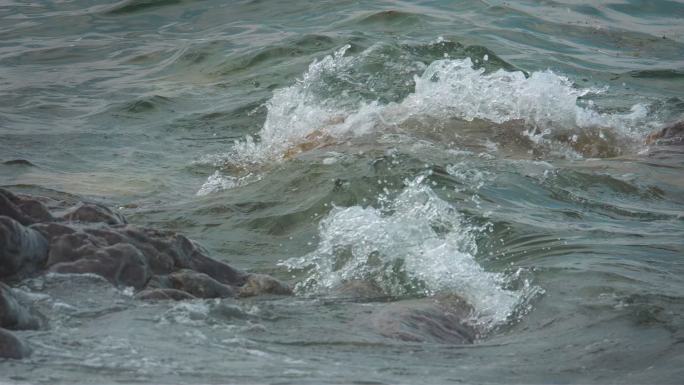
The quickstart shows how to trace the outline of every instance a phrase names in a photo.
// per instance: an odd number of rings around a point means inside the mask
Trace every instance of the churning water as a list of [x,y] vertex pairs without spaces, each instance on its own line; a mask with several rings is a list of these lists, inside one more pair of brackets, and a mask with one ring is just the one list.
[[[684,116],[684,3],[676,1],[492,1],[449,1],[309,2],[125,0],[118,2],[75,1],[0,2],[0,161],[26,159],[33,164],[0,163],[0,185],[34,194],[92,199],[118,208],[135,224],[180,231],[204,245],[213,255],[242,269],[271,274],[294,285],[294,297],[144,303],[133,299],[130,289],[115,288],[96,276],[51,275],[22,282],[18,289],[49,317],[50,331],[20,332],[35,350],[28,360],[0,362],[0,381],[40,383],[145,382],[256,383],[682,383],[684,369],[684,147],[645,143],[646,135]],[[478,333],[473,345],[454,344],[429,327],[434,313],[421,313],[427,323],[404,322],[404,338],[394,338],[386,329],[398,320],[385,318],[452,295],[468,302],[463,322]]]

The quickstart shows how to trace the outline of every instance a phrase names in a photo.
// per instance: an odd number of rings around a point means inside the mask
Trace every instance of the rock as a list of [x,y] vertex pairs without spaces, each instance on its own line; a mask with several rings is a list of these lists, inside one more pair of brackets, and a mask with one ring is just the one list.
[[7,330],[0,328],[0,358],[11,359],[21,359],[30,356],[31,350],[27,344]]
[[612,130],[595,128],[593,129],[584,129],[574,133],[567,137],[559,135],[557,140],[567,144],[576,152],[587,158],[608,158],[620,156],[622,151],[619,143],[618,136]]
[[387,297],[381,287],[370,281],[358,279],[349,280],[334,288],[333,291],[337,296],[355,299],[374,299]]
[[223,262],[215,260],[203,254],[202,252],[197,251],[192,254],[192,256],[189,267],[194,270],[207,274],[218,281],[225,284],[229,284],[233,286],[241,286],[245,284],[249,276],[245,272],[238,270]]
[[35,166],[30,161],[23,159],[14,159],[12,160],[4,161],[3,164],[8,165],[30,166]]
[[233,286],[242,286],[246,280],[247,274],[234,268],[229,265],[206,256],[204,251],[195,243],[184,236],[179,234],[151,229],[143,229],[130,226],[118,230],[121,234],[126,236],[128,241],[135,245],[145,254],[155,274],[166,274],[179,269],[188,269],[197,271],[208,275],[221,283]]
[[141,300],[148,301],[171,300],[176,301],[196,299],[196,297],[186,292],[174,289],[166,288],[160,288],[156,289],[146,289],[141,291],[135,295],[135,298]]
[[454,344],[471,344],[477,336],[477,330],[467,322],[472,316],[473,308],[457,295],[444,295],[435,297],[400,301],[389,303],[377,311],[373,312],[367,320],[375,331],[386,337],[415,342],[430,342]]
[[646,141],[645,139],[646,144],[652,144],[658,141],[666,141],[666,144],[684,144],[684,121],[683,121],[667,126],[665,128],[656,131],[647,136]]
[[[141,298],[169,298],[173,299],[230,297],[263,294],[292,294],[288,285],[266,275],[251,275],[220,261],[210,258],[202,247],[181,234],[127,225],[124,217],[101,205],[89,203],[79,203],[69,208],[74,203],[48,198],[16,195],[0,188],[0,278],[19,279],[44,268],[58,273],[84,274],[89,273],[101,276],[116,286],[133,287],[137,290],[150,289],[165,289],[141,293]],[[66,214],[56,218],[45,205],[60,211],[66,210]]]
[[197,298],[227,298],[236,296],[235,290],[231,287],[223,284],[217,281],[208,275],[191,270],[184,269],[177,272],[172,273],[165,277],[159,277],[162,287],[170,288],[182,291],[188,293]]
[[291,295],[293,290],[286,284],[270,276],[261,274],[249,274],[243,286],[240,287],[239,292],[239,297],[246,297],[264,294]]
[[87,257],[96,253],[98,249],[108,246],[105,241],[93,236],[91,236],[83,232],[73,232],[54,237],[52,239],[49,246],[49,251],[47,263],[47,267],[66,262],[72,262]]
[[[125,287],[131,286],[137,289],[143,289],[151,277],[151,273],[144,257],[140,251],[132,245],[124,243],[119,243],[114,245],[98,248],[92,244],[83,246],[75,251],[79,258],[71,262],[60,262],[51,266],[49,270],[58,273],[75,273],[79,274],[90,273],[100,275],[116,286]],[[74,236],[72,234],[60,237],[60,239]],[[52,249],[49,257],[53,260]]]
[[54,218],[45,205],[38,200],[25,196],[18,196],[4,189],[0,189],[0,215],[5,215],[17,221],[23,225],[27,226],[34,223],[52,221]]
[[41,327],[41,319],[27,308],[21,305],[13,293],[12,289],[6,285],[0,282],[0,327],[13,330],[37,329]]
[[[201,275],[198,282],[205,282],[205,275],[218,285],[207,284],[190,285],[193,280],[188,278],[187,283],[188,288],[201,291],[200,287],[207,289],[201,294],[190,293],[203,298],[234,296],[232,287],[242,286],[246,280],[247,274],[233,268],[226,264],[207,257],[197,245],[182,235],[148,229],[142,229],[131,226],[96,228],[88,228],[81,231],[76,231],[64,225],[33,225],[51,237],[50,249],[47,264],[51,271],[66,273],[94,273],[104,277],[114,284],[125,284],[140,289],[144,283],[143,279],[152,275],[169,276],[176,279],[175,284],[184,290],[186,280],[182,279],[188,277],[187,270]],[[149,274],[137,274],[134,281],[124,279],[125,273],[115,277],[119,268],[114,260],[129,254],[136,257],[119,262],[133,266],[145,265],[149,270]],[[125,244],[126,252],[112,255],[111,248],[122,248]],[[162,285],[162,287],[177,288],[173,285]],[[187,272],[170,276],[180,270]],[[126,275],[131,273],[135,270],[127,270]]]
[[28,198],[21,197],[17,205],[24,215],[31,219],[34,223],[37,222],[50,222],[55,220],[55,219],[50,212],[46,206],[40,201]]
[[39,232],[50,242],[55,238],[67,234],[72,234],[76,232],[76,230],[63,224],[51,222],[49,223],[39,223],[31,225],[30,228]]
[[21,209],[17,207],[17,203],[19,202],[19,198],[15,195],[4,189],[0,189],[0,216],[5,216],[13,219],[23,225],[29,225],[35,222],[24,214]]
[[121,215],[104,206],[90,203],[82,203],[62,216],[62,218],[68,221],[73,221],[89,223],[105,223],[109,225],[114,225],[125,224],[126,222],[125,218]]
[[7,216],[0,216],[0,278],[21,278],[34,272],[39,269],[43,268],[47,258],[48,252],[48,242],[40,233],[30,228],[25,227],[19,222]]

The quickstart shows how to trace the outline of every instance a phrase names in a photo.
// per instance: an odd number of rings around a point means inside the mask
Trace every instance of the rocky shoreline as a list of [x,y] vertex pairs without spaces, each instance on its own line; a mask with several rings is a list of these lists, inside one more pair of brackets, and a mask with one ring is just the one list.
[[122,215],[98,203],[79,202],[75,204],[46,197],[17,194],[0,188],[0,358],[23,358],[30,355],[31,348],[10,331],[15,330],[32,330],[50,328],[43,316],[23,303],[10,286],[22,280],[48,273],[83,274],[94,274],[102,277],[115,286],[121,288],[133,287],[136,298],[142,301],[157,300],[186,300],[200,298],[237,298],[264,294],[289,295],[293,292],[288,285],[268,275],[247,273],[210,257],[200,245],[178,233],[130,225]]

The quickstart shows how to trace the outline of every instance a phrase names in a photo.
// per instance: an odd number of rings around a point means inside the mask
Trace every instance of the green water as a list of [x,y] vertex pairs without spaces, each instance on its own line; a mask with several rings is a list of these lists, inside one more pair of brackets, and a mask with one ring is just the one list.
[[[0,184],[15,191],[92,200],[116,207],[134,224],[180,231],[205,246],[211,255],[246,270],[271,274],[298,287],[295,297],[145,304],[93,277],[52,277],[25,282],[21,287],[49,317],[51,330],[19,333],[35,350],[29,360],[0,362],[0,382],[63,383],[681,383],[684,354],[684,153],[681,146],[645,146],[644,135],[684,116],[684,3],[675,1],[523,1],[326,1],[312,2],[127,0],[115,3],[83,1],[0,2],[0,161],[26,159],[34,165],[0,164]],[[363,317],[389,304],[446,292],[461,295],[473,305],[482,336],[474,345],[452,345],[440,341],[408,342],[382,336]],[[374,283],[385,295],[375,301],[336,295],[335,286],[351,278]]]

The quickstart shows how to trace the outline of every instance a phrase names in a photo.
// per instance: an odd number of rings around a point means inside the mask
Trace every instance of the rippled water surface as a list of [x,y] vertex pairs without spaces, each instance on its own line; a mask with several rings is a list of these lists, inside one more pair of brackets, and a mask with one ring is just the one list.
[[[32,164],[0,163],[0,184],[17,192],[95,200],[120,209],[132,223],[179,231],[201,243],[215,256],[245,270],[271,274],[297,287],[293,297],[146,303],[94,276],[50,276],[23,282],[19,287],[49,316],[50,331],[19,332],[35,349],[30,359],[0,362],[0,381],[40,383],[190,382],[213,383],[681,383],[684,373],[684,153],[682,145],[645,144],[644,136],[684,116],[684,1],[586,1],[222,1],[216,0],[0,1],[0,162],[24,158]],[[403,327],[415,338],[394,338],[383,330],[391,322],[376,315],[385,310],[445,297],[459,295],[473,308],[466,321],[479,335],[473,345],[455,344],[408,321]],[[339,288],[359,281],[374,295],[352,294]]]

